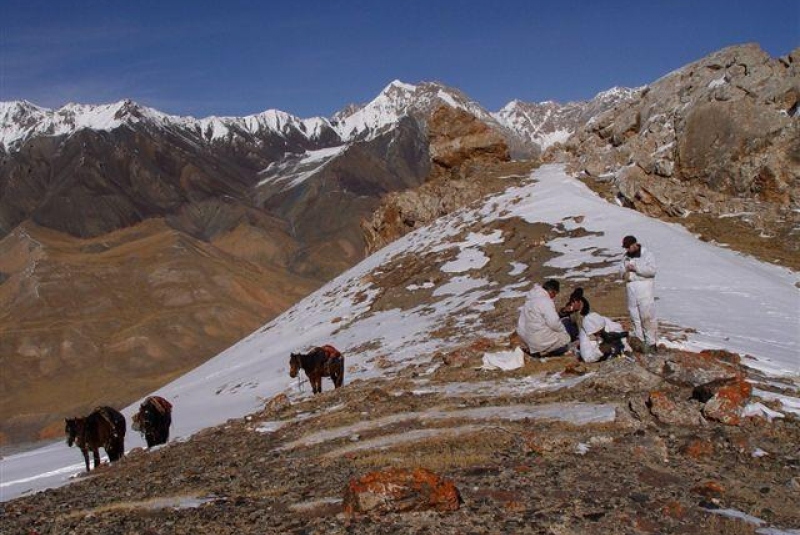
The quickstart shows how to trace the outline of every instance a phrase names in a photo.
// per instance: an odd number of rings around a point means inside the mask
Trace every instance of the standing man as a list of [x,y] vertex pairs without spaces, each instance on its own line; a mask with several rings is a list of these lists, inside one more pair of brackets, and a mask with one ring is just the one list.
[[620,271],[626,284],[627,304],[633,328],[633,335],[643,343],[643,353],[655,352],[657,339],[657,323],[654,292],[655,286],[656,264],[654,255],[640,244],[634,236],[628,235],[622,240],[622,246],[626,251],[620,267]]
[[535,284],[527,296],[526,301],[521,310],[517,326],[517,333],[527,345],[530,353],[542,357],[563,355],[567,350],[571,339],[555,308],[554,299],[560,289],[559,282],[551,279],[546,281],[543,285]]

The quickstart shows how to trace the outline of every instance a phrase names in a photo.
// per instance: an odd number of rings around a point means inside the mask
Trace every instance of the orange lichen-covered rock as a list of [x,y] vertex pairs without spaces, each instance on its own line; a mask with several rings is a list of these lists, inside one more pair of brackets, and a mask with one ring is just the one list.
[[712,442],[708,440],[698,439],[692,439],[680,448],[680,452],[688,457],[695,459],[699,459],[711,456],[714,452],[714,447]]
[[442,512],[457,510],[462,502],[459,492],[453,483],[426,469],[418,468],[413,470],[403,469],[391,469],[369,473],[359,478],[352,479],[345,490],[343,507],[346,514],[400,512],[434,510]]
[[751,394],[752,390],[752,386],[746,380],[740,379],[721,386],[705,405],[702,412],[708,418],[729,425],[739,425],[741,421],[741,413],[744,406]]
[[666,424],[685,426],[691,426],[702,425],[702,417],[697,409],[689,403],[681,402],[677,402],[669,397],[664,391],[654,391],[649,394],[648,399],[646,403],[652,415],[659,421]]

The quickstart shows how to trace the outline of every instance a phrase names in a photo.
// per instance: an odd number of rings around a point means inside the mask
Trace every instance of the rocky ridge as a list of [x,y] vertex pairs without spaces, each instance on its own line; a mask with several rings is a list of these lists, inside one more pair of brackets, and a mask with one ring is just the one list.
[[798,225],[798,193],[800,186],[800,120],[797,112],[800,95],[800,48],[781,58],[772,58],[756,44],[726,48],[671,73],[642,89],[637,97],[598,116],[576,132],[563,146],[563,152],[555,148],[548,157],[566,159],[574,171],[582,173],[591,180],[611,183],[611,192],[639,211],[655,217],[689,218],[693,215],[737,218],[764,237],[788,244],[796,256],[797,248],[793,234]]

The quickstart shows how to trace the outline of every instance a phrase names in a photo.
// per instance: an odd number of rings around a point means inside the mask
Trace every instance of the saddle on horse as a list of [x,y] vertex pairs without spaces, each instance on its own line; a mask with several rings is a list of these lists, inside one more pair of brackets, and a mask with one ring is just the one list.
[[93,411],[97,413],[108,423],[111,430],[111,434],[115,438],[119,436],[116,423],[112,416],[107,409],[107,407],[101,406],[97,406]]
[[165,414],[172,411],[172,404],[168,401],[162,397],[158,396],[151,396],[149,399],[151,400],[153,405],[161,414]]
[[319,348],[324,352],[325,356],[325,360],[323,364],[324,374],[326,376],[330,376],[330,367],[334,364],[338,364],[343,357],[341,353],[334,347],[330,345],[324,345]]

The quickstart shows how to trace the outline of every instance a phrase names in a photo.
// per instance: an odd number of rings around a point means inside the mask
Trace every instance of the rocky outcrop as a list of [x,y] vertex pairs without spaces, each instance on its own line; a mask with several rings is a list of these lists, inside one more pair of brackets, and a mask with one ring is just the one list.
[[599,116],[574,135],[566,144],[565,156],[572,170],[598,180],[611,181],[618,196],[631,206],[649,215],[670,217],[692,212],[706,212],[714,215],[748,213],[750,225],[767,231],[784,218],[794,220],[800,200],[800,121],[797,114],[800,97],[800,48],[779,59],[772,58],[755,44],[727,48],[671,73],[644,89],[639,97]]
[[361,223],[369,251],[374,251],[403,235],[481,197],[489,191],[487,183],[483,183],[479,177],[481,171],[510,159],[508,146],[502,136],[472,115],[463,110],[442,106],[435,111],[428,122],[428,132],[431,167],[427,181],[419,188],[387,195],[371,217]]
[[510,157],[508,147],[504,139],[487,125],[463,110],[442,106],[434,112],[428,125],[428,131],[432,168],[429,180],[435,180],[440,178],[453,179],[465,178],[473,174],[475,169],[502,161],[508,161]]
[[462,500],[458,491],[453,483],[424,468],[410,470],[397,468],[383,471],[373,472],[351,480],[345,490],[343,506],[345,512],[349,514],[364,513],[374,513],[383,514],[391,512],[404,512],[434,510],[439,512],[454,511],[458,509]]

